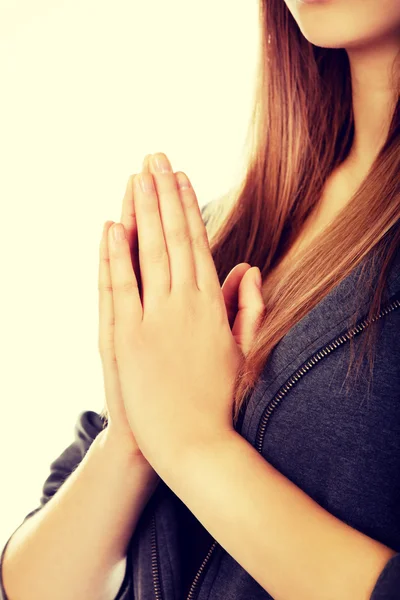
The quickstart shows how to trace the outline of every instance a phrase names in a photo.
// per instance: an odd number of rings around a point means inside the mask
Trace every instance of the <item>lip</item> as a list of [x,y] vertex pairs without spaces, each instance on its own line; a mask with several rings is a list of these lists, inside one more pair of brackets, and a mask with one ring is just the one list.
[[298,0],[299,3],[304,4],[310,4],[325,3],[330,0]]

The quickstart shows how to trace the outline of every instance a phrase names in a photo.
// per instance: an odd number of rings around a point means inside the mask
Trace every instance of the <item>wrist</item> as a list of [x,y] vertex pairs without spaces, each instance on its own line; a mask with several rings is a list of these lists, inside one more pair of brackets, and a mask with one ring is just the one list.
[[126,482],[127,490],[131,489],[136,489],[136,494],[140,489],[140,495],[144,506],[155,491],[161,479],[141,453],[136,450],[136,448],[119,437],[115,435],[114,431],[106,429],[98,434],[94,442],[98,445],[99,451],[102,455],[102,462],[105,469],[109,468],[115,473],[117,471]]
[[228,430],[222,430],[215,434],[211,434],[206,436],[194,435],[191,439],[187,438],[185,440],[175,444],[170,443],[167,449],[158,460],[156,467],[162,478],[167,484],[171,483],[173,485],[175,478],[185,480],[190,472],[196,471],[196,464],[209,460],[213,462],[216,456],[224,455],[228,449],[230,449],[233,443],[235,447],[245,441],[233,428]]
[[133,436],[132,439],[127,439],[121,436],[112,427],[108,426],[97,436],[100,438],[99,443],[105,448],[107,453],[111,455],[117,459],[136,467],[142,467],[144,471],[154,472],[154,470],[144,456],[135,442]]

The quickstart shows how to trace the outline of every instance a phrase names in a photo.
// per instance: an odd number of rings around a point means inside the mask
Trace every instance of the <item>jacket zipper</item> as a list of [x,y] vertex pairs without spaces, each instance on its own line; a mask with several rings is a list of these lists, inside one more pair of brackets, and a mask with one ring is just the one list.
[[[160,572],[157,546],[156,531],[155,517],[153,513],[151,531],[151,542],[152,546],[151,555],[153,581],[155,596],[155,600],[162,600],[162,595],[159,572]],[[212,544],[195,577],[186,600],[194,600],[194,594],[200,578],[218,543],[215,539]]]
[[155,513],[152,517],[151,536],[151,558],[152,568],[153,582],[156,600],[162,600],[162,596],[160,583],[158,554],[157,545],[156,532]]
[[328,354],[348,341],[353,337],[362,331],[372,323],[396,309],[400,307],[400,300],[395,300],[390,304],[381,310],[379,314],[371,319],[364,319],[361,323],[335,339],[313,355],[307,362],[296,371],[282,387],[268,405],[264,411],[258,426],[255,446],[260,455],[262,452],[263,442],[268,421],[273,411],[278,405],[287,393],[299,379],[309,371],[312,367],[320,362]]
[[216,540],[214,540],[202,564],[197,573],[193,582],[186,600],[194,600],[194,593],[198,584],[200,578],[216,547],[217,547],[218,543]]
[[[400,307],[400,300],[395,300],[381,311],[379,314],[371,319],[366,319],[346,333],[339,336],[316,353],[301,367],[294,373],[268,405],[263,414],[258,427],[255,446],[260,455],[262,452],[263,442],[268,421],[273,411],[293,385],[316,364],[331,352],[345,343],[362,331],[373,322],[388,314],[394,310]],[[160,583],[159,568],[156,533],[155,518],[153,514],[152,525],[152,566],[153,580],[156,600],[163,600]],[[194,600],[194,594],[201,576],[205,569],[215,549],[220,544],[214,540],[195,577],[186,600]]]

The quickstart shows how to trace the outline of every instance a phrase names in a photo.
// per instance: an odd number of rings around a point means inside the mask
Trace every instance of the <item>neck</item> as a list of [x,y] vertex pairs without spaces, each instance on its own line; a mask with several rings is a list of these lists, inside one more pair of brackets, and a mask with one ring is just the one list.
[[400,35],[398,31],[393,37],[388,36],[384,39],[369,45],[346,48],[350,62],[352,85],[353,107],[355,126],[355,133],[354,142],[349,156],[346,162],[352,167],[359,171],[367,171],[374,161],[387,138],[391,120],[398,98],[395,64],[400,52]]

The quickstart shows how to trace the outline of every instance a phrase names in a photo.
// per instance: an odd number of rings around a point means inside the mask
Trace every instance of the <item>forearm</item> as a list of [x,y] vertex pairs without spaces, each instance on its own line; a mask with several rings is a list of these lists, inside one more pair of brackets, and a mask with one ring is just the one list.
[[121,570],[123,566],[129,541],[142,511],[158,481],[144,461],[129,455],[108,436],[106,429],[97,436],[80,464],[43,508],[25,522],[13,535],[6,549],[3,565],[3,577],[5,589],[10,600],[50,600],[57,596],[57,600],[105,600],[114,598],[118,591],[124,574]]
[[175,455],[174,468],[160,475],[190,509],[204,526],[237,562],[265,589],[278,600],[368,600],[379,575],[394,551],[349,526],[329,513],[271,465],[242,437],[235,433],[210,444],[194,445]]

